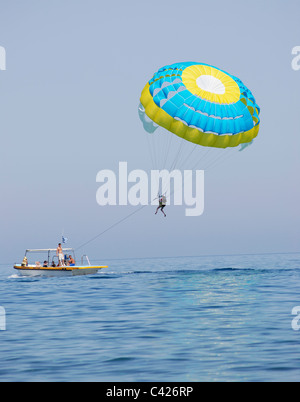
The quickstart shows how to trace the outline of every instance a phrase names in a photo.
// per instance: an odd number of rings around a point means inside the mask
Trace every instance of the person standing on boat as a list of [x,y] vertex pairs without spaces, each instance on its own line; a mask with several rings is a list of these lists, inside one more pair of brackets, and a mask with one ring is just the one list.
[[64,256],[62,248],[61,243],[59,243],[57,249],[56,254],[58,258],[59,262],[59,266],[65,266],[64,261]]

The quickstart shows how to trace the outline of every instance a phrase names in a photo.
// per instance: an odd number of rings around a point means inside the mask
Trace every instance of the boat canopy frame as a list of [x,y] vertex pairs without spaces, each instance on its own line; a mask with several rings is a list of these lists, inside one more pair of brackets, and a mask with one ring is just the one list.
[[[50,264],[50,257],[52,252],[55,252],[56,254],[57,248],[49,248],[47,249],[28,249],[25,251],[25,255],[27,258],[27,253],[40,253],[47,252],[48,254],[48,264]],[[63,253],[68,252],[72,254],[75,261],[76,261],[75,254],[75,250],[72,248],[62,248]],[[53,257],[54,259],[54,256]]]

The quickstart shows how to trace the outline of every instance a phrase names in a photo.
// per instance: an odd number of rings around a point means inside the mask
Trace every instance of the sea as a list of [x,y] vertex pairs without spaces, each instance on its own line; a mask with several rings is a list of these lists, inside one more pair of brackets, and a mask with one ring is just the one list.
[[10,264],[0,264],[0,382],[151,382],[155,383],[212,382],[299,382],[300,376],[300,253],[277,254],[205,256],[92,261],[93,264],[107,262],[109,267],[93,275],[73,277],[19,277]]

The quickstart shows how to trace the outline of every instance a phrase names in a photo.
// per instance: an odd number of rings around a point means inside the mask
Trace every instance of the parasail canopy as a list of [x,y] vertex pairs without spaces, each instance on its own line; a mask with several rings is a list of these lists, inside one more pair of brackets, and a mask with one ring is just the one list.
[[153,133],[158,125],[186,140],[204,146],[218,148],[236,147],[240,144],[251,143],[258,133],[260,120],[259,116],[260,110],[250,90],[236,77],[208,64],[191,62],[184,62],[165,66],[159,69],[145,86],[142,92],[140,100],[139,115],[146,131]]

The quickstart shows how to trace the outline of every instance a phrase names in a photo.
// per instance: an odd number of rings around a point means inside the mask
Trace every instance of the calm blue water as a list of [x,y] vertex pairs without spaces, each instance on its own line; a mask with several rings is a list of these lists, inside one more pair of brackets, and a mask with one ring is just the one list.
[[0,331],[0,381],[224,381],[300,381],[300,332],[292,329],[292,308],[300,305],[300,254],[274,254],[266,255],[222,256],[116,260],[108,261],[109,269],[91,276],[60,278],[19,278],[12,268],[4,265],[0,265],[0,305],[6,310],[6,331]]

